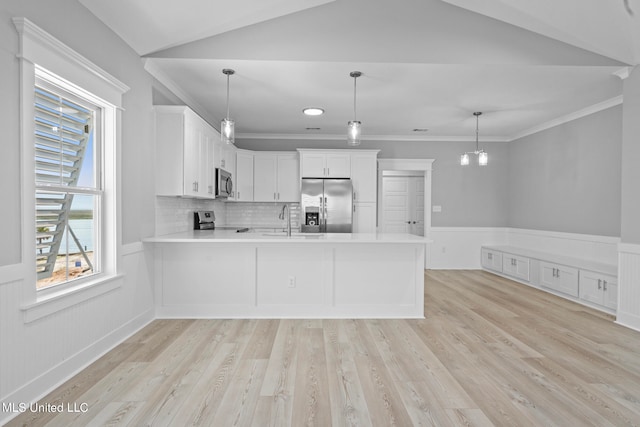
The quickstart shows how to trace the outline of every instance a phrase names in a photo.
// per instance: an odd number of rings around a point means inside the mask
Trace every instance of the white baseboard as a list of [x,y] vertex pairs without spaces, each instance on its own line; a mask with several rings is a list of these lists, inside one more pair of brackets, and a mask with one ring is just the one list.
[[[45,396],[91,364],[144,327],[155,319],[155,309],[151,308],[92,344],[31,381],[2,399],[0,405],[12,405],[17,408],[20,403],[28,404],[38,400]],[[3,425],[20,413],[13,412],[0,412],[0,425]],[[61,402],[72,404],[76,402]]]

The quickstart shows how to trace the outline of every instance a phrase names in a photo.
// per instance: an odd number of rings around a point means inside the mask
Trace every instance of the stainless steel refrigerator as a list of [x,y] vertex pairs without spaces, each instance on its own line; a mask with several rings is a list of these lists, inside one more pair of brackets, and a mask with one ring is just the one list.
[[302,219],[301,232],[340,233],[352,233],[353,193],[352,183],[350,179],[317,179],[302,179],[301,194],[301,211]]

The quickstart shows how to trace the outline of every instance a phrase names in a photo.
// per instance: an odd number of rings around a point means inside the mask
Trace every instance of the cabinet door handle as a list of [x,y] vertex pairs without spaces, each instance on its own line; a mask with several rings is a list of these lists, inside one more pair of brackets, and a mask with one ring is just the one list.
[[607,291],[607,281],[605,280],[603,280],[603,290],[606,291]]
[[354,203],[353,207],[353,211],[355,214],[356,210],[356,206]]
[[490,260],[494,259],[491,257],[494,255],[492,253],[488,253],[488,259]]
[[598,279],[598,289],[601,289],[602,288],[601,284],[602,280],[600,279]]
[[330,176],[330,168],[327,168],[327,176]]
[[237,199],[240,199],[240,193],[238,190],[237,195]]
[[323,168],[323,176],[326,176],[327,175],[326,168]]
[[356,196],[356,191],[354,191],[353,194],[353,200],[355,201],[357,197]]

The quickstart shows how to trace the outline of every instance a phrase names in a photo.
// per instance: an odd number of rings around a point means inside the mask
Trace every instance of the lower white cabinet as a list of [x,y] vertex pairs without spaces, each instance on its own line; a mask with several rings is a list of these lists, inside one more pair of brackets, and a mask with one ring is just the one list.
[[[611,272],[615,271],[615,266],[566,257],[509,246],[481,247],[481,265],[483,269],[518,281],[525,284],[556,292],[563,295],[568,299],[611,313],[615,313],[618,305],[618,292],[617,277]],[[603,270],[597,271],[598,267]]]
[[507,253],[503,253],[502,256],[502,272],[506,274],[525,281],[530,281],[530,260],[524,257]]
[[617,308],[618,288],[616,277],[590,271],[582,270],[580,273],[580,299],[615,310]]
[[579,296],[578,286],[579,280],[578,269],[564,265],[546,262],[540,262],[540,270],[541,286],[575,297]]
[[482,267],[491,270],[498,272],[502,272],[503,266],[502,256],[502,252],[483,248],[481,251],[481,263]]
[[369,203],[353,203],[353,226],[352,233],[376,233],[376,203],[367,202]]

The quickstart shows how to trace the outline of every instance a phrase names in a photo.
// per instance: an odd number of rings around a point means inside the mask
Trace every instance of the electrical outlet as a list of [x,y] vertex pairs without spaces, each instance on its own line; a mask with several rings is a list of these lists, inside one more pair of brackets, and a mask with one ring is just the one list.
[[295,276],[289,276],[288,285],[289,288],[295,288],[296,286],[296,280]]

